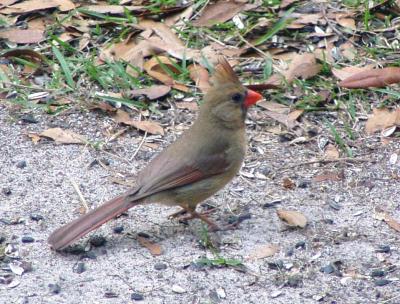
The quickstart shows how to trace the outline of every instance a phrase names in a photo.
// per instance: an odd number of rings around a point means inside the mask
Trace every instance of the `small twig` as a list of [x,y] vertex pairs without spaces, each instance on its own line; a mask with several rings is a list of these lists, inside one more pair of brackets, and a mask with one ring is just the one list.
[[145,141],[147,136],[147,131],[145,131],[145,133],[138,147],[135,151],[131,158],[130,157],[130,161],[132,161],[134,159],[141,148]]
[[301,163],[297,163],[297,164],[284,167],[281,168],[277,171],[284,170],[285,170],[308,165],[320,163],[320,164],[324,164],[340,162],[357,163],[370,162],[372,163],[376,161],[374,160],[365,159],[357,158],[339,158],[337,159],[322,159],[311,161]]
[[270,58],[272,57],[254,45],[249,42],[238,32],[236,33],[238,37],[239,37],[241,41],[245,43],[245,44],[251,48],[252,48],[258,52],[266,58]]
[[10,82],[4,81],[0,83],[6,85],[15,87],[20,88],[35,90],[40,91],[48,91],[52,92],[57,91],[61,91],[58,89],[51,89],[39,87],[33,86],[29,86],[18,84],[17,84]]
[[90,211],[89,210],[88,204],[83,196],[82,192],[80,191],[79,187],[76,182],[69,178],[69,180],[72,185],[74,189],[77,193],[83,206],[84,206],[86,212]]

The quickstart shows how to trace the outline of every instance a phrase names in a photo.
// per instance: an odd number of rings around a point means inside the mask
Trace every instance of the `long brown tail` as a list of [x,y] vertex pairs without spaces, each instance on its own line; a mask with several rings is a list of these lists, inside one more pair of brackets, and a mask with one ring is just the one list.
[[140,204],[141,200],[133,201],[126,201],[127,195],[121,195],[107,202],[95,209],[87,213],[67,224],[57,229],[48,237],[48,242],[54,250],[60,250],[71,244],[74,241],[84,236],[91,231],[97,228],[108,221],[126,211],[132,207]]

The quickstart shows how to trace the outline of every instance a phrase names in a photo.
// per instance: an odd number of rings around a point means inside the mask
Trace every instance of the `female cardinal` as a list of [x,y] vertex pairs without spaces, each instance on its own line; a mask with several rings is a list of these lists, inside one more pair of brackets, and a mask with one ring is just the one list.
[[53,232],[47,240],[53,249],[58,250],[62,249],[101,225],[124,212],[130,208],[140,204],[161,203],[170,206],[179,206],[189,213],[191,218],[199,218],[207,223],[214,230],[217,226],[204,215],[195,211],[197,205],[224,187],[238,172],[242,164],[246,152],[245,120],[248,108],[263,98],[260,94],[246,88],[242,85],[229,64],[225,59],[221,59],[211,80],[213,84],[206,94],[197,119],[191,127],[177,140],[151,161],[147,167],[139,173],[136,187],[94,209]]

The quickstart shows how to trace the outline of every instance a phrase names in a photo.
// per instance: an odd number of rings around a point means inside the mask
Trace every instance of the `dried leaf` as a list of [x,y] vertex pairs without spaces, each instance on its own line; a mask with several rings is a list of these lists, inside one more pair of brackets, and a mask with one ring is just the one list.
[[0,38],[8,39],[11,43],[12,42],[20,44],[37,43],[42,41],[45,39],[43,30],[29,29],[24,30],[22,29],[7,29],[9,30],[1,31],[0,34]]
[[131,97],[132,96],[136,96],[145,95],[151,100],[157,99],[168,94],[170,92],[171,88],[171,87],[164,85],[153,85],[153,86],[141,89],[137,89],[130,92]]
[[209,74],[207,70],[203,67],[199,65],[193,65],[193,64],[187,67],[190,73],[190,78],[194,81],[196,85],[201,91],[205,93],[209,89],[210,85],[209,80]]
[[198,106],[196,102],[176,102],[176,104],[177,108],[182,109],[187,109],[192,111],[196,111],[198,110]]
[[388,85],[400,82],[400,68],[396,67],[386,67],[388,68],[370,70],[361,72],[353,75],[345,79],[338,84],[341,86],[347,88],[357,88],[380,87],[384,87]]
[[393,111],[389,111],[389,110],[385,108],[381,109],[375,108],[374,107],[372,116],[369,117],[366,123],[366,127],[365,127],[367,134],[371,134],[377,131],[385,130],[391,127],[400,125],[400,108],[397,108],[397,109]]
[[179,72],[172,63],[172,59],[167,57],[161,56],[159,57],[154,57],[152,58],[144,64],[144,68],[149,75],[163,83],[174,88],[186,92],[190,92],[189,88],[184,85],[185,84],[178,83],[173,79],[163,67],[160,62],[170,70],[174,73],[178,74]]
[[397,231],[398,232],[400,232],[400,223],[394,218],[385,211],[380,209],[381,208],[377,208],[375,215],[375,217],[376,219],[385,221],[388,225],[391,228]]
[[229,20],[237,14],[243,9],[246,4],[245,2],[227,1],[218,1],[214,3],[207,6],[204,10],[201,15],[197,20],[192,23],[195,26],[204,26],[209,27],[217,23],[222,23]]
[[371,65],[367,65],[369,66],[361,67],[351,66],[340,69],[333,68],[332,71],[333,75],[339,79],[339,80],[343,80],[352,76],[353,75],[366,71],[372,70],[373,68],[373,66]]
[[269,101],[261,101],[256,104],[267,110],[262,112],[266,114],[266,115],[284,125],[289,129],[291,129],[295,127],[299,123],[295,121],[303,112],[302,110],[296,111],[295,109],[292,113],[289,107],[285,105]]
[[39,134],[35,133],[31,133],[31,132],[26,135],[29,137],[30,137],[34,145],[38,144],[38,142],[39,142],[41,138]]
[[149,133],[151,134],[155,134],[164,135],[164,131],[163,129],[158,123],[150,121],[138,121],[134,120],[130,117],[128,113],[122,110],[118,110],[114,117],[114,120],[119,123],[122,123],[128,125],[133,126],[138,129]]
[[250,259],[261,259],[275,255],[279,250],[279,246],[272,244],[266,244],[268,245],[263,245],[258,247],[250,253],[249,258]]
[[325,158],[330,160],[334,160],[339,158],[339,152],[337,148],[332,144],[328,144],[325,149]]
[[303,79],[307,79],[312,77],[318,74],[322,67],[319,63],[318,65],[314,54],[308,53],[303,53],[303,54],[295,56],[293,60],[289,65],[289,69],[285,72],[283,74],[288,82],[290,83],[296,78],[300,77]]
[[149,250],[150,253],[154,256],[158,256],[162,254],[163,253],[163,249],[162,248],[159,244],[152,242],[146,238],[142,237],[143,236],[138,236],[137,239],[141,246],[142,246]]
[[68,130],[64,130],[60,128],[51,128],[46,130],[39,134],[39,135],[43,137],[47,137],[52,139],[58,144],[85,144],[88,142],[86,138],[84,136],[77,134],[72,131]]
[[297,227],[304,228],[307,224],[307,218],[301,213],[297,211],[287,210],[278,209],[277,212],[278,217],[283,221],[289,226],[293,227]]
[[67,11],[75,9],[75,5],[72,1],[68,0],[45,0],[47,1],[39,0],[27,0],[21,2],[14,5],[9,6],[5,8],[0,11],[3,14],[23,14],[57,7],[61,11]]
[[327,172],[323,174],[313,177],[313,182],[317,182],[332,181],[340,181],[344,179],[345,178],[344,171],[339,171],[341,172]]
[[294,189],[296,185],[295,184],[290,178],[284,178],[283,181],[283,187],[286,189]]

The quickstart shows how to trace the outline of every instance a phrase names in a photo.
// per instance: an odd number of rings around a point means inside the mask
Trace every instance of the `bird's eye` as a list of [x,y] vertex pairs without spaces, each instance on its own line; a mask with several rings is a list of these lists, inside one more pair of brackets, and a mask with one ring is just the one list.
[[242,102],[243,98],[243,95],[239,93],[236,93],[231,96],[233,97],[231,97],[233,102],[238,103]]

